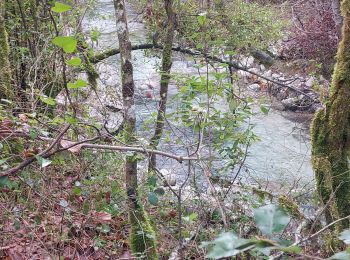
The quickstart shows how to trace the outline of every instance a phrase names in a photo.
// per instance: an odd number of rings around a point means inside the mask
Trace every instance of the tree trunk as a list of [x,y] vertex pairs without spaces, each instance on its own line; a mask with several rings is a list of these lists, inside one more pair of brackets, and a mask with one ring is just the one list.
[[6,99],[10,99],[10,100],[14,98],[14,93],[13,88],[11,84],[11,69],[9,59],[9,52],[8,37],[7,32],[5,26],[4,14],[5,12],[5,4],[4,0],[0,0],[0,99],[2,98]]
[[[141,203],[138,198],[137,162],[136,157],[128,155],[126,158],[125,168],[126,186],[128,201],[128,210],[131,229],[130,235],[131,245],[131,249],[136,257],[143,257],[146,259],[157,259],[157,255],[155,245],[155,234],[151,226]],[[124,0],[114,0],[117,30],[118,37],[121,56],[121,65],[122,91],[124,110],[124,120],[125,140],[128,145],[132,144],[135,139],[135,125],[136,119],[135,115],[134,92],[133,67],[131,61],[131,44],[129,38],[128,28],[126,16]]]
[[[312,159],[317,185],[319,196],[324,205],[328,204],[326,211],[326,217],[328,224],[336,219],[350,215],[350,182],[349,161],[350,125],[350,26],[350,0],[344,0],[342,3],[342,12],[344,19],[342,30],[342,40],[339,44],[338,49],[336,66],[334,71],[330,98],[325,107],[316,114],[313,121],[311,130],[312,140]],[[347,220],[341,223],[337,228],[349,228],[349,221]]]
[[[156,149],[160,141],[163,131],[165,118],[167,99],[168,91],[168,87],[170,79],[170,72],[172,64],[172,48],[173,42],[176,23],[176,15],[173,10],[173,0],[164,0],[164,4],[167,15],[168,20],[167,25],[167,30],[165,39],[163,52],[162,63],[160,86],[160,98],[157,117],[154,134],[150,142],[151,148]],[[156,168],[156,155],[151,153],[149,164],[149,170]]]
[[341,14],[340,7],[340,0],[332,0],[332,7],[333,15],[333,19],[335,23],[337,30],[338,39],[340,40],[342,35],[342,28],[343,18]]

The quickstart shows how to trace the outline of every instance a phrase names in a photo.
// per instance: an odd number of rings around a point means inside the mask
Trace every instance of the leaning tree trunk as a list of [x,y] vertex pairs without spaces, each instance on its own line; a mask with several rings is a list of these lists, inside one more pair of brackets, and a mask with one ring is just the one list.
[[[167,30],[165,39],[163,52],[161,73],[160,88],[160,98],[157,117],[154,134],[150,142],[151,148],[156,149],[160,141],[163,131],[165,118],[167,99],[168,91],[168,87],[170,79],[170,72],[172,64],[172,48],[173,42],[176,23],[176,16],[173,10],[173,0],[164,0],[164,4],[167,15]],[[153,170],[156,166],[156,154],[151,154],[149,162],[149,170]]]
[[0,0],[0,100],[1,98],[8,99],[13,99],[14,97],[14,93],[13,89],[11,85],[11,69],[9,59],[9,52],[8,37],[5,26],[5,22],[4,18],[5,12],[5,2],[4,0]]
[[[312,136],[312,159],[317,185],[319,196],[324,205],[327,205],[326,213],[326,217],[328,224],[336,219],[350,215],[350,180],[349,163],[350,123],[350,24],[350,0],[342,0],[342,13],[344,18],[342,30],[342,40],[338,45],[337,61],[333,76],[330,98],[325,107],[316,114],[312,124],[311,132]],[[337,228],[349,228],[349,221],[347,220],[341,223]]]
[[[126,183],[126,187],[128,199],[128,210],[131,229],[130,235],[131,245],[131,249],[136,257],[143,257],[146,259],[157,259],[157,255],[155,245],[155,234],[150,224],[146,214],[138,197],[137,163],[136,157],[128,155],[126,158],[125,169]],[[121,57],[122,94],[123,98],[124,114],[124,118],[125,142],[130,145],[135,141],[135,125],[136,119],[135,115],[134,92],[133,67],[131,61],[131,43],[129,39],[128,27],[127,23],[124,0],[114,0],[117,30]]]

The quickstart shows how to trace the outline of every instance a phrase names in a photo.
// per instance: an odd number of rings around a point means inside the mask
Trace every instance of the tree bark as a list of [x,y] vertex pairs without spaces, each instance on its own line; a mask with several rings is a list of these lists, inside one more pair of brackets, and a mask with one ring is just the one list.
[[[126,188],[128,199],[128,210],[131,229],[130,236],[132,253],[137,257],[144,257],[147,259],[157,259],[157,255],[155,245],[155,234],[150,224],[146,214],[138,197],[137,159],[134,155],[126,156],[125,168]],[[134,99],[134,91],[133,68],[131,61],[131,43],[129,39],[129,35],[124,0],[114,0],[116,20],[117,32],[119,43],[121,58],[122,95],[123,96],[125,141],[129,145],[133,143],[135,139],[135,123],[136,121]]]
[[[168,89],[170,78],[170,72],[172,64],[172,49],[174,37],[176,22],[176,15],[173,10],[173,0],[164,0],[164,4],[167,15],[168,22],[167,23],[167,30],[164,45],[163,52],[161,73],[160,88],[160,99],[158,107],[158,111],[154,134],[150,142],[151,148],[156,149],[159,144],[161,138],[163,133],[167,101]],[[149,170],[156,168],[156,154],[151,154],[149,162]]]
[[[350,176],[349,165],[350,121],[350,17],[350,0],[344,0],[342,3],[342,12],[344,19],[342,30],[342,40],[338,45],[337,61],[333,76],[330,98],[325,107],[316,114],[313,121],[311,130],[312,140],[312,159],[317,185],[319,196],[324,205],[329,204],[326,210],[326,218],[328,223],[340,218],[350,215]],[[339,224],[338,229],[349,227],[349,220],[344,220]]]
[[335,23],[337,30],[338,39],[340,40],[342,35],[342,28],[343,18],[341,14],[340,7],[340,0],[332,0],[331,6],[332,6],[333,15],[333,19]]
[[8,35],[5,26],[4,14],[5,12],[5,4],[4,0],[0,0],[0,99],[2,98],[6,99],[10,99],[10,100],[14,98],[14,93],[11,81],[12,76],[11,75],[11,68],[9,60],[9,54]]

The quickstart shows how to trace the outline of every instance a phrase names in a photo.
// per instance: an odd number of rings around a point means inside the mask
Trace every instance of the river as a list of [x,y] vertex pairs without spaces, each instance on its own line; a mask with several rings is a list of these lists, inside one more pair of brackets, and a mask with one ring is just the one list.
[[[305,186],[312,189],[314,184],[312,168],[310,162],[310,141],[307,123],[301,123],[291,119],[288,113],[271,109],[267,116],[259,112],[250,119],[250,123],[254,125],[254,132],[259,136],[260,140],[252,145],[248,151],[248,155],[241,176],[243,182],[273,184],[271,187],[279,189],[285,187],[292,189],[300,189]],[[144,51],[133,51],[134,78],[136,86],[137,124],[140,127],[150,114],[156,110],[157,102],[153,99],[145,98],[145,94],[149,90],[151,95],[156,97],[160,78],[157,69],[160,63],[160,57],[145,55]],[[98,44],[94,43],[94,48],[97,52],[118,46],[113,1],[107,0],[99,0],[93,10],[89,11],[83,21],[83,31],[87,36],[94,30],[98,30],[101,34],[98,40]],[[100,96],[101,103],[120,108],[120,84],[119,55],[107,59],[97,65],[100,76],[98,92]],[[143,24],[133,8],[128,3],[127,8],[130,36],[133,44],[147,42],[147,32]],[[193,60],[177,54],[174,57],[172,72],[193,75],[197,75],[197,69],[193,67]],[[87,102],[91,102],[91,107],[96,115],[99,113],[108,118],[108,126],[112,128],[119,124],[121,120],[120,114],[100,108],[95,101],[96,97],[92,95]],[[180,169],[176,161],[163,160],[161,166],[170,169]],[[169,145],[164,145],[159,149],[182,154],[182,149]],[[170,100],[177,90],[175,86],[170,85]],[[151,85],[153,89],[147,90],[147,85]],[[177,176],[178,180],[183,177]]]

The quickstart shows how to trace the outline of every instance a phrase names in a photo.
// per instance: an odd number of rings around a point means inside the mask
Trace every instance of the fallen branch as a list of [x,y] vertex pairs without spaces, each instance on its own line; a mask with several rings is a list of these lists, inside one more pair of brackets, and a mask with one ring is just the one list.
[[[51,138],[43,137],[38,137],[38,139],[52,141],[51,145],[46,149],[38,154],[40,156],[44,158],[48,158],[57,153],[62,151],[69,150],[73,151],[74,146],[75,147],[74,152],[78,152],[82,149],[87,149],[108,150],[124,152],[136,152],[144,154],[155,154],[173,159],[181,163],[184,161],[195,160],[199,160],[199,157],[193,157],[181,156],[161,151],[141,147],[125,146],[118,146],[98,144],[88,143],[100,138],[96,137],[91,139],[84,140],[77,142],[70,141],[62,138],[65,132],[68,130],[69,126],[66,126],[62,131],[55,139]],[[0,177],[6,176],[14,174],[32,163],[36,160],[36,156],[32,156],[18,165],[12,168],[7,170],[0,173]],[[63,148],[58,148],[52,151],[55,145],[59,143],[60,140],[62,140],[60,143]],[[24,136],[25,132],[20,135]]]
[[[225,64],[234,69],[244,71],[267,81],[275,84],[281,87],[288,88],[292,90],[309,98],[310,100],[315,101],[313,97],[306,93],[296,88],[270,78],[264,76],[258,73],[249,70],[249,68],[240,65],[236,62],[224,60],[216,56],[210,55],[206,55],[199,51],[185,48],[177,47],[172,47],[173,52],[174,51],[193,56],[204,56],[208,59],[218,63]],[[116,55],[120,53],[120,49],[115,48],[101,53],[96,55],[90,59],[91,63],[95,64],[109,57]],[[161,49],[163,49],[162,45],[147,43],[149,44],[141,44],[132,46],[131,50]]]

